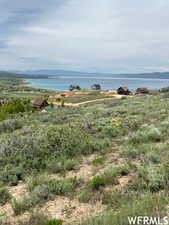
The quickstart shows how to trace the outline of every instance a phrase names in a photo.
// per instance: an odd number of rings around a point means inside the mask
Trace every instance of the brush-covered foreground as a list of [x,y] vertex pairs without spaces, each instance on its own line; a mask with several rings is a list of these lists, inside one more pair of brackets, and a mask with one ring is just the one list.
[[17,103],[22,105],[24,110],[11,111],[0,121],[0,225],[59,225],[63,224],[96,225],[129,225],[128,216],[146,216],[163,217],[168,215],[169,167],[169,91],[151,96],[136,96],[119,100],[107,100],[77,107],[57,107],[54,111],[43,113],[30,109],[30,101],[21,101]]

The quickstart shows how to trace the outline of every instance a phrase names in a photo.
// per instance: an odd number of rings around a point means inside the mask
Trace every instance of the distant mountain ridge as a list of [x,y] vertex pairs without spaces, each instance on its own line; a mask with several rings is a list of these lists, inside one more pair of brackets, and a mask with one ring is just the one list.
[[148,78],[153,79],[153,78],[169,79],[169,72],[161,72],[143,73],[123,73],[118,74],[108,73],[91,73],[74,71],[58,70],[28,70],[22,71],[17,70],[13,71],[0,71],[0,76],[14,76],[20,78],[50,78],[50,76],[78,76],[85,76],[89,78],[93,76],[104,77],[102,76],[115,77],[121,78],[119,77],[132,78]]
[[26,70],[24,71],[13,71],[13,72],[30,75],[80,75],[89,74],[89,73],[74,71],[58,70]]
[[32,79],[36,79],[47,78],[49,77],[45,75],[41,76],[43,75],[31,75],[20,73],[12,72],[4,71],[0,71],[0,78],[11,78],[24,79],[30,78]]

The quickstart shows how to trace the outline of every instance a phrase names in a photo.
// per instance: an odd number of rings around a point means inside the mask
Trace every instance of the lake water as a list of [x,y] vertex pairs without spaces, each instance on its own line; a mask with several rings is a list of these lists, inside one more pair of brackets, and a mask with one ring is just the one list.
[[78,84],[81,88],[86,89],[90,89],[91,85],[96,83],[100,84],[103,90],[116,89],[120,87],[121,86],[126,86],[133,91],[134,91],[139,87],[146,87],[150,89],[158,89],[164,87],[169,86],[169,78],[162,78],[158,77],[154,78],[150,77],[149,78],[134,76],[136,77],[125,75],[118,76],[112,75],[108,75],[102,76],[98,75],[92,76],[86,75],[73,76],[69,75],[65,76],[65,75],[55,77],[46,79],[30,79],[26,80],[30,83],[30,86],[38,88],[43,88],[59,90],[68,90],[70,85],[73,84]]

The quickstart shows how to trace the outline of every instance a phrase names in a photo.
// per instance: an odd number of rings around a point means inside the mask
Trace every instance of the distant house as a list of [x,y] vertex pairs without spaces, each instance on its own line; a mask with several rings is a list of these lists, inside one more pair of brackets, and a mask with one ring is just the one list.
[[117,93],[123,95],[130,95],[131,93],[131,92],[128,87],[121,87],[117,89]]
[[92,90],[101,90],[101,85],[99,84],[93,84],[91,87]]
[[146,88],[137,88],[136,93],[137,94],[149,94],[150,92],[150,90]]
[[39,109],[43,108],[49,105],[47,101],[46,100],[42,98],[39,98],[35,100],[33,104],[33,107]]

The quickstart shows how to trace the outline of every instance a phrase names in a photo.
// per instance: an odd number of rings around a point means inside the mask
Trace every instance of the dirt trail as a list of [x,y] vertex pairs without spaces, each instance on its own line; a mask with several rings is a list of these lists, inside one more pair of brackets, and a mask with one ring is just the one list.
[[[104,98],[91,100],[83,102],[77,103],[64,103],[65,106],[71,106],[78,107],[78,106],[94,102],[101,101],[109,100],[120,99],[124,96],[121,95],[115,95],[111,98]],[[62,103],[58,102],[54,102],[56,101],[52,102],[54,105],[59,105]]]

